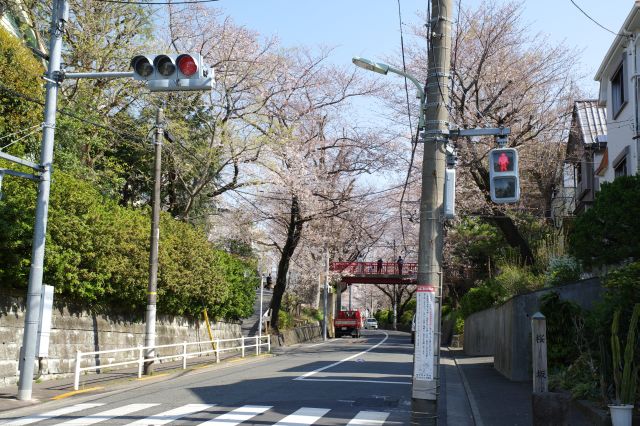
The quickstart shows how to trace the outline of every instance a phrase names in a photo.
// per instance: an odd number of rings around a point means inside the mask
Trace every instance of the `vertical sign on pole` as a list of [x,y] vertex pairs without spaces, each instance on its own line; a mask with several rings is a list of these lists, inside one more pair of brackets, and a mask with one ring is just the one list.
[[52,310],[53,306],[54,287],[49,285],[43,285],[41,296],[38,335],[36,350],[36,357],[49,357],[48,352],[52,320]]
[[417,292],[415,343],[414,379],[419,380],[434,380],[434,338],[435,316],[435,296],[436,288],[432,285],[418,285]]

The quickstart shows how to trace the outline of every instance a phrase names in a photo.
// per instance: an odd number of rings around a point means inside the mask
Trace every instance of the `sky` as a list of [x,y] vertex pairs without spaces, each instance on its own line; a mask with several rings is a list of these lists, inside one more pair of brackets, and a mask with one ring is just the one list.
[[[325,46],[334,48],[331,58],[334,62],[348,64],[353,56],[360,56],[374,60],[379,60],[397,54],[400,50],[400,35],[398,13],[398,0],[221,0],[212,4],[232,17],[236,23],[257,31],[264,36],[277,36],[284,46]],[[583,72],[589,77],[582,83],[591,96],[597,96],[597,86],[592,80],[615,35],[600,28],[585,16],[568,0],[526,0],[522,20],[530,24],[532,33],[545,32],[553,42],[563,42],[569,47],[579,49]],[[601,24],[615,33],[619,30],[633,5],[633,0],[574,0],[584,11]],[[410,26],[424,23],[417,13],[426,14],[428,0],[400,0],[405,44],[410,41]],[[461,0],[463,7],[477,7],[483,0]],[[454,14],[457,9],[457,0],[453,0]],[[503,4],[506,0],[494,0]]]

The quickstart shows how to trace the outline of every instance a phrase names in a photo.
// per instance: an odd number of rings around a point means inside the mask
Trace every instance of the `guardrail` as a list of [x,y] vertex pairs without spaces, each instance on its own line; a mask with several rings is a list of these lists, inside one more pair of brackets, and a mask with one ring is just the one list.
[[[244,358],[246,349],[255,347],[256,355],[259,355],[263,346],[267,346],[267,352],[271,351],[270,335],[244,337],[233,339],[217,339],[208,341],[192,342],[184,342],[176,344],[149,346],[142,346],[110,350],[87,352],[77,351],[75,363],[74,380],[74,390],[79,390],[80,374],[83,371],[98,370],[106,368],[138,364],[138,378],[142,378],[142,373],[145,362],[175,359],[182,359],[182,369],[187,369],[187,358],[215,353],[216,359],[216,364],[220,362],[220,352],[236,350],[241,352],[241,357]],[[83,357],[93,357],[100,355],[123,353],[131,352],[136,357],[131,359],[107,364],[93,365],[82,367]],[[167,349],[170,348],[182,348],[181,353],[159,356],[157,354],[157,349]],[[188,347],[197,345],[212,345],[212,349],[200,350],[193,352],[189,352]],[[237,346],[230,346],[222,348],[220,343],[237,342],[241,343]],[[145,353],[151,353],[153,358],[145,358]],[[251,344],[246,344],[244,340],[256,340]]]

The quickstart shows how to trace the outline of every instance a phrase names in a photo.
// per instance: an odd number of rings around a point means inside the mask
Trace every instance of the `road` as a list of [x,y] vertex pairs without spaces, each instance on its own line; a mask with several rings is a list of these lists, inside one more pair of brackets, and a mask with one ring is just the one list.
[[31,424],[44,425],[61,424],[66,425],[113,424],[158,425],[162,424],[231,426],[236,424],[272,425],[400,425],[409,423],[411,402],[412,347],[408,333],[372,330],[364,332],[360,339],[344,338],[321,343],[297,345],[293,347],[280,349],[274,357],[258,358],[248,362],[231,363],[224,369],[198,370],[176,378],[131,386],[102,394],[48,403],[31,409],[0,418],[0,424],[22,425]]

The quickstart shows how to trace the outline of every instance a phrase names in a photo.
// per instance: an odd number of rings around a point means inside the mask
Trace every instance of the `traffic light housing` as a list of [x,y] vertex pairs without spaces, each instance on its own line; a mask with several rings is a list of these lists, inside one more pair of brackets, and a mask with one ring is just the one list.
[[520,198],[520,194],[518,164],[518,154],[516,150],[512,148],[500,148],[489,151],[490,194],[493,202],[500,204],[517,202]]
[[176,55],[158,54],[156,55],[137,55],[131,61],[131,66],[136,80],[145,81],[149,90],[153,92],[186,91],[198,91],[211,90],[214,82],[214,70],[206,67],[200,54],[180,54]]

